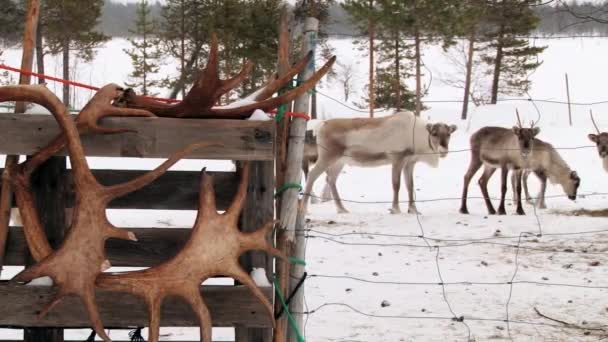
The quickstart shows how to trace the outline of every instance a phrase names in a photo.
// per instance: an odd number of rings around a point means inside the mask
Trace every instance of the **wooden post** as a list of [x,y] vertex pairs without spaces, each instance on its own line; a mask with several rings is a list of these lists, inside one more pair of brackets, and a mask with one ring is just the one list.
[[[29,0],[23,39],[23,49],[21,69],[27,71],[31,71],[33,62],[36,34],[39,16],[40,4],[39,0]],[[9,179],[8,181],[6,170],[3,174],[3,180],[0,192],[0,274],[2,269],[3,259],[8,231],[8,226],[10,218],[10,212],[12,204],[12,192]],[[6,157],[5,166],[5,170],[14,166],[18,161],[18,156],[12,156],[10,155]],[[19,84],[29,84],[31,77],[27,74],[20,74]],[[17,102],[15,110],[16,114],[25,112],[25,102]]]
[[566,72],[565,77],[566,86],[567,96],[568,105],[569,119],[569,125],[572,126],[572,121],[571,102],[570,97],[569,84],[568,75]]
[[[290,117],[284,117],[284,119],[277,122],[277,126],[275,143],[276,155],[276,187],[281,187],[285,182],[285,174],[287,167],[287,151],[290,123]],[[277,67],[279,77],[284,74],[289,69],[290,35],[288,28],[288,17],[285,7],[282,12],[279,30],[280,33],[279,42]],[[277,262],[276,267],[276,276],[280,285],[280,290],[283,294],[288,289],[289,277],[289,265],[283,262]],[[291,256],[291,242],[287,239],[287,235],[284,229],[277,230],[276,242],[277,248],[286,254]],[[287,321],[284,316],[276,321],[274,330],[273,341],[285,341],[287,330]],[[281,214],[282,203],[281,198],[276,199],[276,212]],[[282,304],[275,298],[275,312],[282,310]],[[289,105],[289,110],[292,110],[291,105]]]
[[[274,218],[274,203],[273,199],[274,179],[274,166],[273,162],[251,162],[250,176],[246,203],[241,216],[241,230],[246,231],[255,231],[261,226]],[[241,257],[241,264],[246,271],[250,272],[255,268],[263,268],[267,276],[272,275],[273,269],[272,258],[263,252],[252,251],[247,253]],[[236,342],[268,342],[272,341],[272,329],[236,327],[235,332]]]
[[[290,188],[283,193],[282,198],[281,217],[281,227],[286,230],[286,240],[295,244],[293,252],[302,251],[297,246],[298,243],[303,244],[302,234],[296,234],[296,230],[301,229],[304,215],[302,208],[299,204],[298,197],[299,193],[298,189]],[[300,184],[302,176],[301,166],[303,155],[306,126],[306,121],[302,118],[295,118],[292,123],[288,149],[288,159],[286,177],[286,182],[291,183]],[[319,20],[310,17],[305,19],[304,26],[303,49],[302,53],[305,54],[310,50],[314,51],[316,44]],[[309,113],[309,95],[305,94],[295,100],[295,112]],[[300,79],[305,80],[311,77],[315,69],[314,58],[302,72]],[[290,310],[301,311],[300,305],[303,299],[303,289],[301,289],[290,306]],[[303,266],[299,265],[293,265],[291,272],[291,277],[297,277],[303,273]],[[293,329],[289,328],[287,331],[288,341],[297,341],[297,337]],[[302,328],[303,315],[297,313],[295,316],[298,327]],[[292,253],[295,258],[303,258],[303,253],[298,254]],[[288,282],[290,277],[285,277],[281,281]],[[286,297],[289,293],[284,292]],[[290,292],[292,287],[289,286]]]
[[[40,219],[50,243],[53,248],[58,248],[64,236],[66,224],[65,216],[66,186],[67,182],[66,161],[66,157],[53,157],[44,163],[33,173],[31,181],[31,188],[35,196],[36,206]],[[50,328],[24,328],[24,342],[64,342],[64,333],[63,329]]]

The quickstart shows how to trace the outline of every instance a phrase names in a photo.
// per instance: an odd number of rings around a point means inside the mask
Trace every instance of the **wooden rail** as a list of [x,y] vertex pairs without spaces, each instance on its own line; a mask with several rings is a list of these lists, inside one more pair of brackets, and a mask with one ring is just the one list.
[[[53,299],[54,288],[42,286],[9,285],[3,282],[0,286],[0,297],[2,301],[0,308],[0,327],[13,328],[32,327],[87,328],[91,325],[86,311],[79,298],[74,296],[67,297],[43,319],[38,319],[37,315],[41,308]],[[242,286],[203,286],[200,291],[211,313],[213,326],[220,327],[242,326],[267,328],[272,326],[269,316],[258,300],[251,295],[248,289]],[[133,295],[106,291],[96,290],[96,300],[105,328],[126,328],[148,326],[148,313],[143,300]],[[161,326],[183,327],[190,326],[198,326],[198,321],[188,305],[177,298],[167,298],[163,304],[161,315]],[[261,288],[267,298],[272,298],[272,288]]]
[[[126,133],[107,135],[93,135],[83,137],[84,148],[88,156],[109,157],[131,157],[164,158],[192,143],[206,141],[217,143],[224,146],[206,148],[194,152],[186,158],[199,159],[216,159],[272,161],[274,157],[273,145],[274,133],[274,121],[217,120],[196,120],[165,118],[107,118],[102,121],[103,125],[109,127],[121,127],[135,129],[138,133]],[[1,132],[0,137],[0,154],[31,155],[46,144],[59,133],[59,128],[52,116],[41,114],[22,115],[14,114],[1,114],[0,121]]]
[[[177,253],[185,243],[190,233],[190,229],[176,228],[129,228],[129,230],[135,233],[138,239],[137,242],[115,239],[109,239],[106,243],[106,253],[112,265],[119,267],[148,267],[156,265],[164,261],[177,254]],[[11,227],[9,231],[7,247],[5,257],[5,265],[14,266],[24,266],[28,257],[27,246],[22,227]]]
[[[145,209],[168,210],[196,210],[198,206],[198,196],[200,185],[200,173],[195,171],[169,171],[152,183],[141,189],[111,202],[107,208],[112,209]],[[227,208],[235,194],[238,182],[238,178],[234,172],[208,172],[214,179],[214,187],[216,194],[217,208],[222,211]],[[130,170],[92,170],[96,178],[104,185],[111,185],[128,181],[142,174],[146,171]],[[73,183],[70,170],[68,170],[67,180],[68,188],[66,203],[67,207],[73,207],[74,199],[72,188]],[[204,167],[204,161],[200,165]],[[0,168],[0,174],[4,170]]]

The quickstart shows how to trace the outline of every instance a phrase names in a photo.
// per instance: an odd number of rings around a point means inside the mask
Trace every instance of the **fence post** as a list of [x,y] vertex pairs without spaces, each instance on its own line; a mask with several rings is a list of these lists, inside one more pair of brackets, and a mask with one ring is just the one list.
[[[304,142],[306,127],[306,123],[304,119],[297,118],[292,125],[292,129],[290,133],[289,155],[291,159],[288,165],[287,179],[291,180],[291,175],[295,183],[301,182],[301,166],[303,154]],[[297,205],[285,217],[289,220],[287,225],[281,225],[291,230],[289,236],[295,240],[293,252],[293,256],[298,259],[305,259],[305,238],[301,231],[304,228],[305,215],[295,196],[298,196],[297,190],[292,190],[288,195],[294,196],[293,204]],[[315,18],[307,17],[304,23],[303,54],[307,54],[309,50],[315,51],[319,21]],[[289,308],[293,314],[297,327],[303,327],[303,314],[301,313],[303,309],[304,287],[300,287],[299,291],[294,296]],[[290,290],[293,291],[298,281],[304,275],[304,266],[296,263],[291,266],[290,286]],[[295,100],[295,111],[307,113],[309,110],[309,95],[305,94]],[[302,72],[299,76],[302,81],[306,80],[313,75],[315,69],[314,56],[310,63]],[[288,329],[288,342],[298,342],[298,336],[293,329]],[[290,209],[287,205],[284,209]],[[296,231],[300,231],[297,235]]]
[[568,75],[569,74],[565,73],[565,77],[567,96],[568,105],[569,121],[569,125],[572,126],[572,119],[571,104],[569,86],[569,82]]
[[[24,30],[23,41],[21,70],[32,71],[33,58],[36,38],[35,37],[38,24],[40,5],[39,0],[30,0],[28,4],[28,9],[26,15],[26,21]],[[1,180],[3,180],[0,192],[0,274],[2,269],[3,259],[8,231],[8,226],[10,218],[10,214],[12,203],[12,190],[5,171]],[[19,156],[12,156],[10,155],[6,157],[5,166],[6,170],[17,164]],[[20,74],[19,84],[29,84],[31,79],[30,75],[26,73]],[[15,113],[21,113],[25,112],[25,102],[16,102]]]

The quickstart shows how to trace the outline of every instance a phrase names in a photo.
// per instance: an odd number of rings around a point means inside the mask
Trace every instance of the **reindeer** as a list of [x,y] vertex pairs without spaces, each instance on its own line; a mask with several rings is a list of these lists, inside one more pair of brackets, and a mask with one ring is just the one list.
[[602,160],[604,171],[608,172],[608,132],[600,132],[600,131],[593,117],[592,112],[590,112],[592,122],[598,134],[588,134],[589,140],[596,144],[599,156]]
[[437,168],[440,159],[447,155],[450,136],[456,129],[455,125],[449,126],[443,123],[428,124],[410,112],[399,112],[386,117],[373,118],[333,119],[325,121],[318,129],[317,139],[319,156],[316,164],[309,174],[304,195],[304,207],[306,208],[309,196],[315,181],[323,172],[328,171],[328,182],[339,214],[348,212],[343,205],[336,187],[336,180],[344,165],[349,165],[369,167],[392,164],[393,203],[391,213],[400,213],[399,203],[400,173],[403,172],[409,197],[408,213],[418,213],[414,200],[413,172],[415,163],[420,161]]
[[460,212],[464,214],[468,214],[466,199],[470,180],[479,168],[483,165],[484,171],[479,183],[489,214],[497,214],[490,200],[487,188],[487,183],[497,168],[501,168],[501,198],[498,210],[498,215],[505,215],[505,198],[507,187],[507,178],[509,170],[515,171],[511,179],[514,194],[514,199],[517,205],[516,214],[525,215],[521,202],[522,178],[522,171],[529,170],[533,172],[541,179],[541,197],[538,202],[544,204],[544,193],[547,178],[554,183],[559,183],[570,199],[575,200],[580,181],[576,172],[571,170],[552,145],[535,138],[540,131],[539,127],[524,128],[520,126],[515,126],[511,129],[499,127],[484,127],[473,134],[470,139],[471,149],[471,162],[465,175]]

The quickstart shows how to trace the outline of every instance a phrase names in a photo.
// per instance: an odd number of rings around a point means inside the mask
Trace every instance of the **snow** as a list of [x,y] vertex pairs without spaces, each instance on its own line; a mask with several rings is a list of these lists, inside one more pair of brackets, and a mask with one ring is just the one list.
[[[392,197],[390,167],[364,168],[346,167],[338,180],[338,187],[350,214],[337,214],[332,202],[311,205],[306,259],[309,276],[305,283],[308,317],[305,330],[308,341],[466,341],[469,336],[476,341],[507,340],[521,341],[598,341],[597,334],[584,335],[583,331],[563,328],[560,324],[540,317],[534,310],[563,321],[590,326],[607,324],[608,226],[604,217],[574,215],[574,211],[604,209],[608,200],[608,178],[595,148],[587,138],[594,129],[589,119],[589,108],[593,110],[600,129],[608,130],[608,103],[572,106],[572,128],[568,122],[568,105],[535,101],[506,101],[495,105],[472,107],[469,120],[460,121],[460,103],[428,103],[429,110],[422,114],[425,119],[459,125],[450,142],[450,152],[436,170],[421,164],[415,169],[415,186],[420,216],[388,213]],[[553,144],[567,163],[577,171],[582,180],[577,201],[567,200],[559,186],[549,184],[547,191],[547,210],[537,210],[525,203],[526,216],[514,216],[514,207],[508,200],[507,216],[488,216],[476,180],[471,183],[469,194],[469,215],[458,214],[463,176],[469,162],[468,139],[475,130],[486,125],[514,126],[516,108],[526,124],[533,120],[541,129],[540,138]],[[537,44],[550,46],[541,56],[542,65],[532,76],[531,98],[562,101],[566,99],[565,76],[568,72],[572,102],[587,103],[608,100],[604,85],[608,72],[605,67],[606,39],[536,40]],[[100,49],[94,67],[80,64],[76,73],[79,81],[99,86],[109,82],[123,83],[130,70],[128,58],[121,50],[128,45],[124,40],[115,40]],[[196,213],[179,211],[109,210],[110,222],[123,227],[143,226],[189,227],[194,221]],[[354,103],[361,99],[366,76],[366,58],[359,55],[351,40],[335,40],[331,42],[341,64],[356,64]],[[366,111],[345,107],[323,96],[318,96],[320,118],[367,116]],[[452,70],[439,46],[425,47],[425,61],[433,75]],[[430,85],[428,100],[459,100],[462,92],[434,80]],[[205,166],[213,170],[228,170],[233,167],[231,161],[206,161],[188,160],[179,163],[174,169],[198,170]],[[162,328],[163,340],[195,339],[197,329]],[[119,168],[151,169],[162,160],[122,159]],[[342,86],[324,80],[318,92],[342,100]],[[112,158],[89,158],[93,168],[117,168],[117,160]],[[232,329],[214,329],[214,339],[227,341],[234,338]],[[16,66],[20,53],[8,50],[2,57],[7,64]],[[60,58],[48,57],[50,74],[60,74]],[[491,197],[498,198],[500,177],[495,175],[489,185]],[[20,338],[18,330],[0,330],[2,338]],[[89,330],[69,331],[69,338],[85,339]],[[77,94],[79,104],[84,103],[91,92],[83,90]],[[540,186],[535,178],[530,176],[530,188],[533,195]],[[5,268],[3,279],[14,275],[20,268]],[[126,336],[126,331],[111,331],[113,339]],[[324,181],[322,176],[315,186],[315,192],[320,193]],[[175,72],[168,62],[163,67],[163,73]],[[506,324],[507,306],[509,318],[517,323]],[[462,322],[452,320],[453,316],[465,318]],[[254,275],[260,281],[268,275]],[[51,82],[50,89],[61,90]],[[401,198],[407,198],[402,187]]]
[[272,286],[268,280],[265,269],[263,268],[254,268],[251,272],[251,276],[257,286],[262,287],[268,287]]

